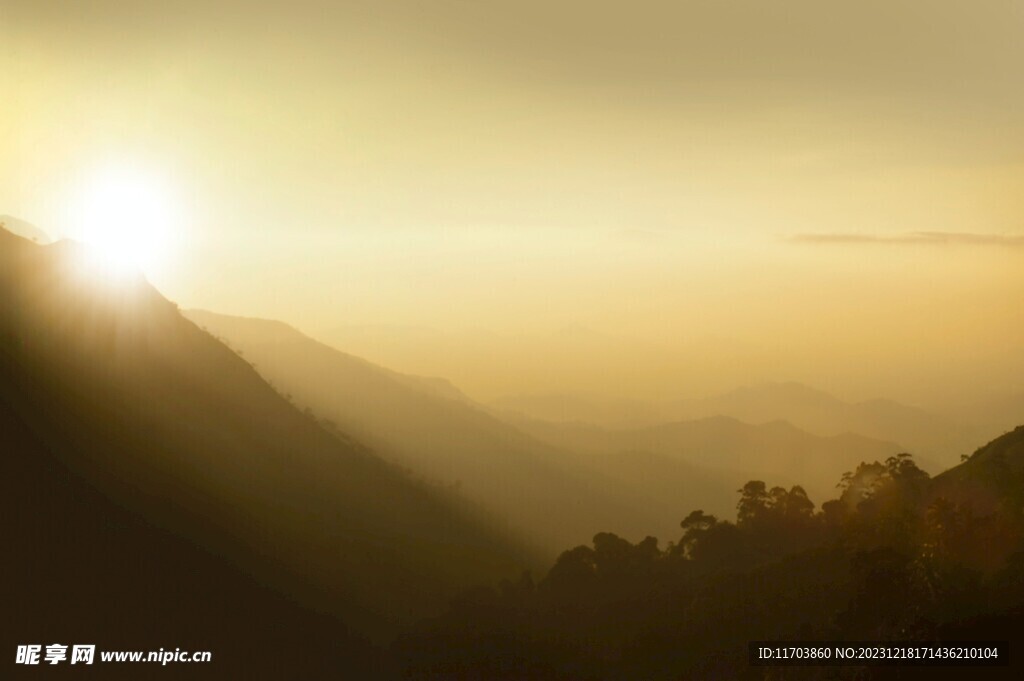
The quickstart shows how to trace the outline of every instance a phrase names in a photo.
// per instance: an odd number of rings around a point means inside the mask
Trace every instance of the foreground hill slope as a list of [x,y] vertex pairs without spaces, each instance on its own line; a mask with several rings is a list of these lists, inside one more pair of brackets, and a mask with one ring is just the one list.
[[961,464],[936,477],[933,481],[932,492],[933,497],[944,497],[954,502],[971,506],[977,513],[988,514],[1004,510],[1008,507],[1024,508],[1024,426],[1020,426],[979,448]]
[[[517,571],[526,556],[473,516],[474,509],[404,475],[357,443],[329,432],[294,408],[237,355],[183,317],[145,281],[102,279],[78,246],[65,242],[43,247],[0,230],[0,377],[5,505],[9,505],[4,538],[18,560],[6,565],[5,600],[14,603],[8,622],[39,622],[39,612],[61,613],[59,594],[78,585],[76,574],[111,573],[107,583],[137,584],[145,578],[154,593],[214,593],[213,583],[248,580],[256,591],[270,586],[289,595],[281,607],[307,604],[374,636],[386,636],[394,626],[432,612],[459,588]],[[119,624],[123,607],[113,593],[111,602],[97,596],[63,619],[73,622],[103,621],[114,638],[138,633],[129,617]],[[160,571],[147,548],[167,536],[174,558]],[[231,600],[213,604],[214,622],[227,626],[232,616]],[[70,546],[60,530],[73,531],[78,523],[88,538]],[[257,599],[248,619],[274,615]],[[123,536],[103,532],[120,524],[133,524]],[[54,580],[35,580],[31,575],[48,570]],[[152,647],[174,642],[150,639]],[[299,619],[281,621],[280,626],[293,626]],[[171,598],[156,597],[157,607]]]
[[[599,533],[590,544],[566,549],[539,580],[526,579],[476,591],[454,602],[447,614],[412,629],[391,648],[412,678],[649,679],[904,679],[1021,678],[1024,660],[1016,653],[1024,643],[1024,435],[1023,426],[982,447],[970,460],[933,480],[905,454],[863,463],[837,487],[837,497],[816,511],[800,487],[782,488],[751,481],[740,490],[735,520],[722,520],[694,510],[664,545],[652,536],[634,544],[611,533]],[[845,641],[855,648],[867,641],[968,642],[968,659],[987,657],[1001,666],[958,669],[955,663],[915,668],[910,663],[792,668],[750,666],[747,642],[754,641]],[[994,641],[1008,642],[993,656]]]
[[[50,448],[5,401],[0,403],[0,440],[2,444],[0,512],[5,519],[1,535],[8,558],[0,564],[5,616],[0,623],[0,640],[8,651],[22,644],[95,644],[98,650],[209,650],[215,658],[211,663],[180,668],[190,678],[220,679],[235,674],[249,678],[279,679],[298,674],[316,678],[342,669],[356,676],[388,676],[393,670],[370,642],[352,632],[339,618],[304,607],[260,582],[250,571],[130,512],[67,469],[67,450]],[[136,665],[103,665],[103,678],[140,679]],[[308,654],[311,649],[331,650],[330,658]],[[0,376],[6,387],[11,376],[5,363]],[[41,670],[14,668],[29,678]],[[173,668],[161,670],[171,679]]]

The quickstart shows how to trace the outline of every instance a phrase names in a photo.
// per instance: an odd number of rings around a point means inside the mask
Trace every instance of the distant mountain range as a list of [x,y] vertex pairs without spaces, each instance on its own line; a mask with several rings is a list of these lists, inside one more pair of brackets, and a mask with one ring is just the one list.
[[781,418],[813,433],[824,435],[854,433],[895,442],[924,461],[944,467],[958,464],[960,455],[967,453],[983,438],[978,428],[959,423],[950,417],[889,400],[878,399],[853,403],[838,399],[825,392],[792,382],[786,383],[772,383],[739,389],[715,398],[680,402],[672,406],[684,418],[696,418],[724,414],[752,423],[764,423]]
[[[644,476],[676,489],[688,489],[694,468],[701,470],[703,478],[736,481],[723,500],[732,501],[740,483],[756,478],[780,486],[802,485],[813,500],[819,503],[832,497],[843,472],[854,470],[860,462],[881,461],[900,451],[899,445],[853,434],[818,436],[807,433],[784,421],[775,421],[760,425],[750,425],[729,417],[716,416],[635,429],[611,430],[588,425],[522,420],[520,427],[537,438],[556,446],[590,454],[609,475],[629,477]],[[692,507],[728,516],[733,509],[724,510],[721,501]]]
[[948,416],[887,400],[873,400],[854,403],[841,400],[825,392],[797,383],[765,383],[743,388],[709,398],[657,403],[589,398],[573,395],[526,395],[499,399],[489,405],[499,412],[555,422],[581,422],[615,429],[648,427],[667,422],[701,419],[717,416],[731,417],[750,424],[766,424],[775,421],[786,421],[805,431],[822,436],[833,436],[851,433],[895,443],[917,456],[923,467],[936,470],[958,464],[960,455],[968,453],[977,441],[999,434],[988,427],[961,422]]
[[242,354],[277,388],[292,396],[298,405],[333,421],[397,462],[438,482],[462,481],[461,492],[512,523],[513,527],[538,539],[548,552],[584,541],[601,527],[638,539],[648,534],[672,535],[683,516],[695,507],[727,517],[734,511],[737,488],[753,477],[775,484],[803,484],[817,501],[831,497],[842,474],[863,461],[883,460],[900,449],[898,445],[856,435],[814,436],[781,421],[755,427],[731,418],[707,418],[688,423],[667,423],[642,429],[616,430],[581,424],[547,422],[510,416],[500,420],[443,380],[402,375],[328,347],[279,322],[234,317],[193,310],[185,314]]

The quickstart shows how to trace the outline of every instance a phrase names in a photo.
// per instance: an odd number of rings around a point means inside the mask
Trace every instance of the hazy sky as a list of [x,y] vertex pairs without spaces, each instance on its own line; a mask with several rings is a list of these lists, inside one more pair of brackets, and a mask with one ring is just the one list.
[[281,319],[399,369],[446,374],[478,396],[561,388],[643,396],[693,394],[766,379],[803,380],[854,398],[882,394],[919,401],[941,394],[1024,389],[1024,3],[1012,1],[705,2],[64,2],[0,0],[0,212],[25,218],[53,234],[71,233],[75,192],[100,168],[121,165],[158,178],[173,203],[174,245],[150,278],[182,306]]

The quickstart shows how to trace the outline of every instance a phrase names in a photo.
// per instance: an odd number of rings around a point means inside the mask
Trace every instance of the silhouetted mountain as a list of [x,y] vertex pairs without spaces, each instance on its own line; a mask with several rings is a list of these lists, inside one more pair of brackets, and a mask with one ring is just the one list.
[[298,404],[366,442],[391,459],[435,481],[458,486],[459,493],[506,519],[512,530],[526,536],[550,556],[567,543],[581,541],[602,527],[611,527],[632,537],[652,531],[658,510],[643,502],[648,493],[581,463],[574,455],[544,444],[484,411],[446,382],[398,374],[320,343],[279,322],[240,318],[192,310],[186,314],[253,362],[264,377]]
[[[219,337],[230,346],[240,349],[248,346],[271,345],[283,345],[295,343],[315,343],[312,339],[284,322],[226,315],[202,310],[185,310],[184,316]],[[377,375],[383,375],[418,391],[426,394],[468,403],[473,402],[448,380],[440,377],[428,377],[399,373],[345,353],[341,353],[346,360],[359,365],[361,369]]]
[[142,278],[114,282],[93,276],[79,246],[66,242],[41,247],[0,229],[0,430],[3,440],[4,647],[33,642],[50,643],[65,635],[117,649],[175,647],[212,650],[219,659],[209,673],[221,678],[263,673],[276,679],[302,669],[337,674],[380,666],[370,646],[345,631],[352,628],[380,640],[401,624],[437,610],[456,589],[518,570],[527,556],[479,519],[470,504],[412,479],[347,436],[331,433],[287,402],[241,358],[185,318]]
[[[852,471],[861,461],[882,460],[900,451],[898,445],[850,434],[826,437],[811,435],[781,420],[761,425],[749,425],[732,418],[715,417],[630,430],[609,430],[582,424],[561,424],[537,421],[520,421],[520,427],[537,438],[566,449],[573,449],[593,455],[596,461],[604,461],[610,474],[637,475],[631,468],[635,465],[653,479],[673,482],[665,487],[668,494],[675,485],[681,501],[693,504],[698,496],[705,500],[691,507],[722,515],[731,515],[735,490],[745,481],[751,479],[772,480],[786,486],[802,484],[813,499],[819,503],[833,496],[836,482],[844,471]],[[702,494],[689,497],[683,490],[703,490]],[[720,494],[723,481],[728,483],[725,494]],[[710,490],[717,492],[708,499]]]
[[718,415],[727,415],[749,423],[765,423],[776,420],[786,420],[800,428],[819,435],[857,434],[898,443],[903,448],[914,453],[926,466],[933,461],[943,467],[955,464],[960,454],[974,446],[982,436],[977,429],[953,422],[949,417],[888,400],[871,400],[857,403],[845,402],[822,391],[791,383],[772,383],[742,388],[714,398],[684,401],[671,406],[678,418],[694,419]]
[[[64,438],[43,438],[7,403],[13,379],[5,350],[0,372],[4,398],[0,403],[3,492],[0,496],[5,554],[9,557],[0,564],[5,614],[0,633],[5,648],[28,644],[95,644],[98,650],[155,650],[161,648],[213,652],[213,663],[190,665],[184,677],[219,679],[236,674],[251,678],[280,679],[298,674],[316,677],[342,670],[358,677],[389,676],[391,667],[370,641],[354,633],[337,617],[304,607],[266,585],[252,571],[151,522],[106,496],[69,468],[68,451],[58,442]],[[103,665],[103,678],[141,678],[136,665]],[[26,679],[41,670],[24,668]]]
[[1024,500],[1024,426],[1020,426],[975,451],[965,462],[935,477],[931,494],[935,497],[943,497],[954,502],[968,505],[980,513],[995,513],[1007,504],[1021,504]]
[[[1024,639],[1024,430],[1024,426],[980,449],[970,460],[933,480],[905,454],[862,463],[840,481],[838,497],[815,512],[803,489],[750,481],[740,489],[735,522],[696,511],[687,514],[665,548],[652,536],[634,544],[609,532],[597,533],[590,544],[567,549],[537,582],[529,576],[463,594],[443,616],[411,628],[391,649],[411,678],[652,679],[854,679],[1019,678],[1024,664],[1016,652]],[[866,641],[962,642],[991,651],[992,641],[1009,641],[995,660],[1005,666],[980,669],[894,665],[813,666],[800,668],[750,666],[746,643],[757,640],[813,642],[842,640],[855,647]],[[984,490],[978,506],[973,491]]]
[[[602,528],[637,537],[673,530],[675,521],[665,521],[694,507],[727,516],[733,509],[735,489],[751,477],[804,485],[819,502],[832,496],[837,478],[863,460],[883,459],[900,450],[897,445],[848,434],[830,437],[812,436],[780,421],[753,427],[725,417],[615,432],[579,423],[565,424],[510,419],[517,429],[496,420],[456,391],[457,400],[440,399],[417,378],[405,376],[320,344],[282,323],[192,311],[185,314],[244,354],[270,382],[292,396],[301,407],[307,407],[414,470],[444,482],[461,481],[463,493],[507,518],[549,550],[577,541]],[[562,520],[554,526],[547,520],[555,514]]]
[[912,451],[926,468],[935,469],[955,465],[960,455],[984,437],[991,436],[991,429],[957,421],[949,416],[887,400],[873,400],[851,403],[796,382],[759,384],[706,398],[657,403],[634,400],[611,400],[572,395],[524,395],[499,399],[490,404],[497,412],[512,418],[528,418],[559,422],[582,422],[614,429],[639,428],[675,421],[689,421],[725,415],[755,425],[786,420],[799,428],[815,435],[830,436],[854,433],[867,437],[897,443],[905,450]]
[[7,215],[0,215],[0,230],[4,230],[39,244],[47,244],[51,242],[51,238],[41,229],[23,220]]

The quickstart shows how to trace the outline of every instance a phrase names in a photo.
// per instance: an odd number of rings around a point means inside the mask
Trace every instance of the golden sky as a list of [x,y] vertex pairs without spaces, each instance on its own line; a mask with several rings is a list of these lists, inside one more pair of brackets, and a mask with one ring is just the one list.
[[63,2],[0,0],[0,212],[27,219],[54,235],[73,233],[74,193],[97,169],[119,165],[158,177],[174,204],[173,246],[149,277],[170,297],[189,307],[281,319],[398,369],[447,375],[476,396],[557,388],[645,396],[688,395],[761,380],[803,380],[851,397],[891,396],[914,401],[969,391],[1024,389],[1024,3],[1010,1],[830,3],[818,0],[662,2]]

